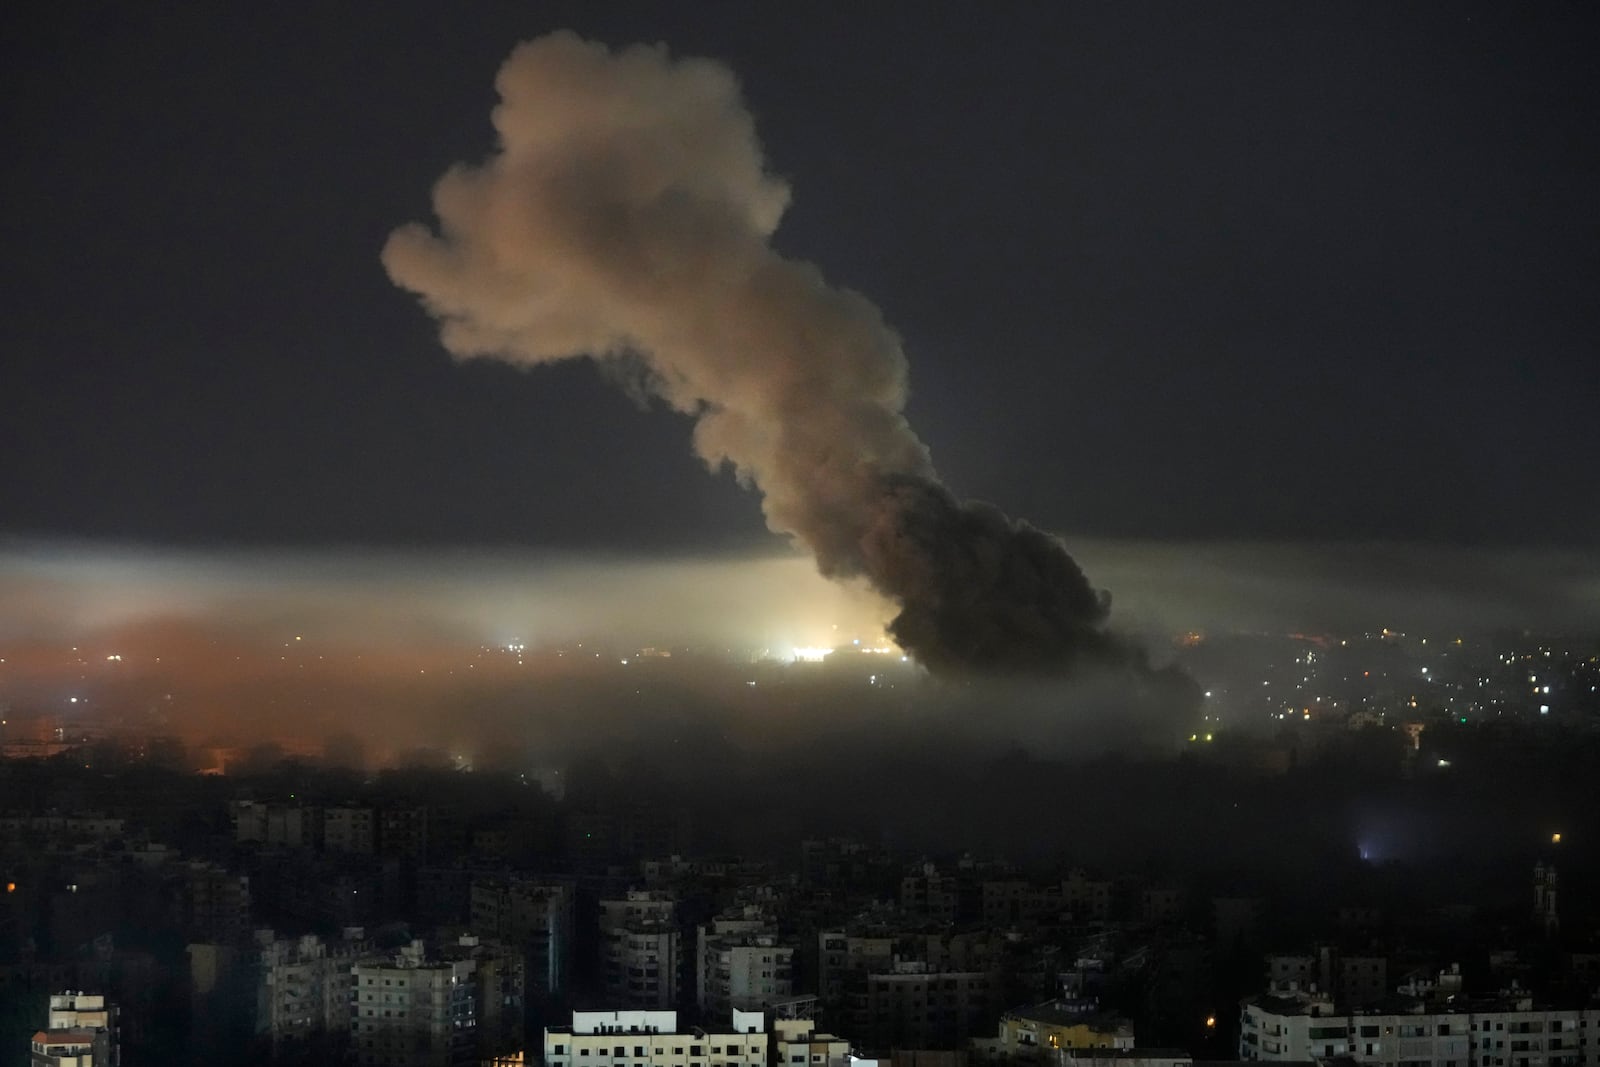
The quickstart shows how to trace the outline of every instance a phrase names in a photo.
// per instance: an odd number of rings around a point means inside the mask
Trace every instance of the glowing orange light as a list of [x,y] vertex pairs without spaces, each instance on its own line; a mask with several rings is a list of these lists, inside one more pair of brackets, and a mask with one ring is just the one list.
[[8,881],[6,884],[6,890],[9,894],[15,892],[17,887],[15,882]]
[[1206,1019],[1205,1024],[1208,1029],[1214,1028],[1216,1024],[1216,1020],[1215,1016],[1208,1016]]

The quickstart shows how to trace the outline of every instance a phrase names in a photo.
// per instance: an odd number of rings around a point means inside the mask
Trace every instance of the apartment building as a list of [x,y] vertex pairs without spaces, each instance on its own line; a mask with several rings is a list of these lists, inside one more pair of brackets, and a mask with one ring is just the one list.
[[570,1026],[545,1028],[543,1050],[545,1067],[768,1067],[769,1040],[763,1013],[733,1010],[728,1027],[680,1029],[676,1010],[629,1009],[610,1011],[574,1011]]

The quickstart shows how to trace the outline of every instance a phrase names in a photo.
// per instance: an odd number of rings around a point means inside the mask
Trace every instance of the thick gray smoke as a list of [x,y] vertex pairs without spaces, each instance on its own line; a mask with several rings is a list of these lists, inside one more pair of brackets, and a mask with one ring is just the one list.
[[799,541],[831,579],[863,578],[901,608],[890,632],[918,660],[939,672],[1062,672],[1090,662],[1142,668],[1140,655],[1104,631],[1109,598],[1093,588],[1057,539],[985,505],[959,502],[937,481],[927,450],[903,417],[908,367],[897,337],[866,298],[828,285],[814,266],[780,257],[768,243],[790,199],[789,187],[769,171],[733,72],[712,60],[672,58],[662,45],[613,51],[563,31],[519,46],[498,73],[497,151],[479,166],[452,166],[433,190],[437,229],[414,223],[392,233],[382,256],[394,282],[418,294],[441,323],[442,342],[457,358],[490,357],[525,365],[579,357],[640,359],[648,369],[650,389],[695,420],[694,448],[713,470],[729,463],[742,481],[760,490],[768,526]]

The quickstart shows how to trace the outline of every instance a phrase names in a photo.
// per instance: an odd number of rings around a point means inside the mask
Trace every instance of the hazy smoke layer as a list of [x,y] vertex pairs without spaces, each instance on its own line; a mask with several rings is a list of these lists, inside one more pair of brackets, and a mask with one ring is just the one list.
[[382,259],[393,281],[418,294],[441,323],[442,341],[456,357],[495,357],[524,365],[577,357],[642,359],[653,391],[695,420],[695,450],[714,469],[726,464],[761,491],[767,524],[803,543],[829,578],[863,578],[902,609],[890,631],[918,660],[939,671],[1057,672],[1085,662],[1131,664],[1140,658],[1102,630],[1109,607],[1055,538],[984,505],[959,502],[937,481],[926,449],[904,419],[907,365],[897,337],[866,298],[828,285],[814,266],[781,258],[767,243],[790,200],[789,186],[766,171],[763,153],[731,70],[708,60],[671,58],[663,46],[635,46],[616,53],[565,31],[518,46],[497,76],[499,150],[480,166],[452,166],[433,190],[438,229],[408,224],[389,237]]

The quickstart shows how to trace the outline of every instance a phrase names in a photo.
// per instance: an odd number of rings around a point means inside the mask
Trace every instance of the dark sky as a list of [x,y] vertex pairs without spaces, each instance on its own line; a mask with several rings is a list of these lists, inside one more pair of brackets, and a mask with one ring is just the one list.
[[725,61],[741,75],[773,167],[795,187],[777,246],[874,299],[903,336],[912,368],[912,420],[951,485],[1067,534],[1106,538],[1414,541],[1466,545],[1592,545],[1600,540],[1600,351],[1600,25],[1590,4],[1446,4],[715,5],[711,4],[7,5],[1,29],[0,535],[212,545],[479,544],[681,552],[768,544],[755,497],[692,458],[685,419],[640,408],[586,364],[535,369],[451,362],[415,300],[389,283],[377,253],[395,225],[429,217],[428,190],[448,165],[488,153],[494,72],[515,43],[565,26],[615,45],[645,40]]

